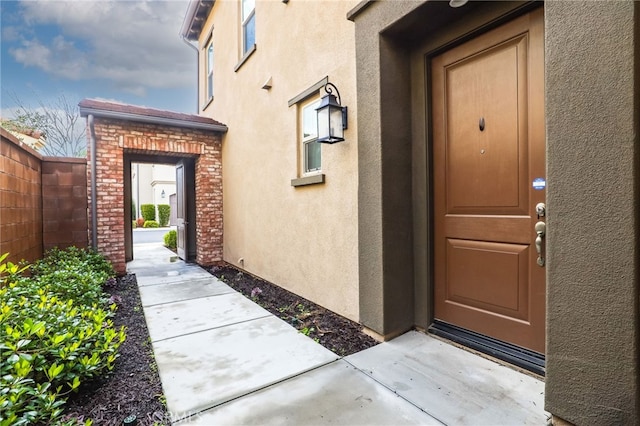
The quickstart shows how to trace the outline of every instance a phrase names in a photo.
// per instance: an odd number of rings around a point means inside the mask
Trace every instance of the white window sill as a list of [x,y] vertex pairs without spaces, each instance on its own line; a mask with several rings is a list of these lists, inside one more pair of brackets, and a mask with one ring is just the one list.
[[212,97],[203,104],[205,105],[202,105],[201,110],[202,111],[206,110],[212,103],[214,99],[214,97]]
[[234,68],[234,72],[237,72],[241,67],[248,59],[257,49],[257,45],[255,43],[244,55],[240,60],[236,66]]
[[315,174],[317,175],[312,175],[294,179],[291,180],[291,186],[296,187],[312,185],[317,184],[325,184],[325,174]]

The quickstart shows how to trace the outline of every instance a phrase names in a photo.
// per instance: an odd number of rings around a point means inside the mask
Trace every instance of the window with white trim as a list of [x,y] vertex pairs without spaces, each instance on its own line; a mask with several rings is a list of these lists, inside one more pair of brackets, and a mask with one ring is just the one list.
[[208,102],[213,98],[214,94],[213,82],[214,78],[213,73],[214,59],[213,40],[210,40],[206,50],[206,84],[207,96],[206,101]]
[[245,55],[255,44],[255,0],[241,0],[241,5],[242,11],[241,15],[242,33],[242,54]]
[[312,98],[300,106],[301,150],[301,154],[302,176],[321,172],[321,144],[317,142],[317,114],[316,109],[320,103],[320,99],[316,98]]

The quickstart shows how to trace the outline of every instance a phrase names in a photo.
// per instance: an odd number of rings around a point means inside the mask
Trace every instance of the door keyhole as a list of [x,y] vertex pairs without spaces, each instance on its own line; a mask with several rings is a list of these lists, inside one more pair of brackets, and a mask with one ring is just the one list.
[[479,129],[480,131],[484,131],[485,127],[485,121],[484,117],[481,117],[479,120]]

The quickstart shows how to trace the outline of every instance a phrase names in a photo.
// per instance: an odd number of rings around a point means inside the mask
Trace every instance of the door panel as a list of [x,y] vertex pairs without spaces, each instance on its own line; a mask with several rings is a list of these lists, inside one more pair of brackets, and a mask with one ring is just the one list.
[[[518,111],[525,107],[526,97],[518,87],[518,82],[522,77],[522,71],[519,65],[526,53],[526,34],[447,66],[445,71],[447,111],[446,130],[450,143],[446,145],[446,168],[448,213],[490,213],[517,212],[526,213],[525,173],[520,173],[526,150],[522,145],[526,142],[526,135],[522,135],[518,125]],[[480,120],[484,120],[484,130],[480,130]]]
[[[527,282],[528,262],[528,246],[467,240],[447,239],[447,263],[448,289],[447,300],[456,303],[522,319],[527,317],[526,305],[528,290]],[[468,285],[472,281],[474,285]]]
[[186,248],[188,247],[186,240],[187,236],[186,228],[187,224],[186,192],[185,167],[184,162],[182,161],[176,165],[176,216],[177,238],[177,252],[179,257],[184,260],[187,260],[187,252]]
[[532,181],[545,177],[545,157],[543,87],[544,81],[542,10],[536,10],[431,59],[433,129],[435,298],[434,311],[436,319],[540,352],[544,352],[545,306],[545,269],[538,265],[535,244],[536,203],[544,202],[544,189],[533,189]]

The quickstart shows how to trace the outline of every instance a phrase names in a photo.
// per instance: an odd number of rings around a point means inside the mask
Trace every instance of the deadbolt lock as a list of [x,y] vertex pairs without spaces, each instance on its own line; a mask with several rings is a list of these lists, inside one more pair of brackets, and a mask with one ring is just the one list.
[[545,216],[546,212],[546,207],[545,203],[538,203],[536,206],[536,213],[538,217],[538,219]]

